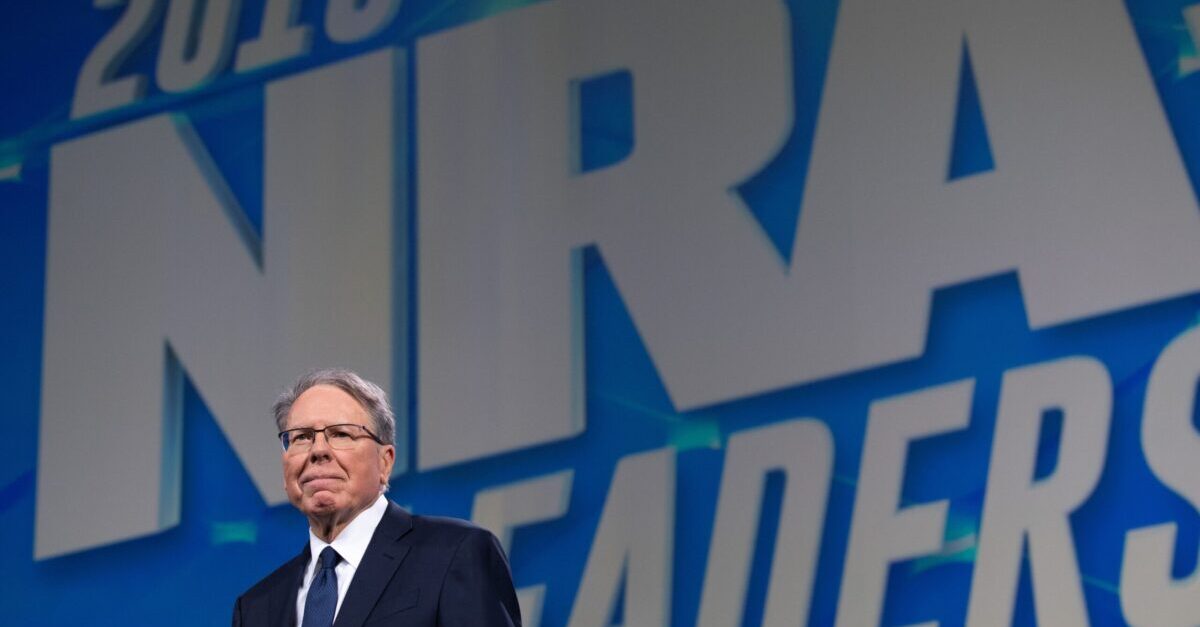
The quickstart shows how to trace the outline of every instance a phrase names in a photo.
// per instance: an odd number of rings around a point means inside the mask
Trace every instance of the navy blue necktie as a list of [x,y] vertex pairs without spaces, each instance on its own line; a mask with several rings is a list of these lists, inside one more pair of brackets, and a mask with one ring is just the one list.
[[338,596],[337,576],[334,569],[340,558],[335,550],[330,545],[322,551],[319,557],[318,569],[315,573],[307,594],[304,613],[303,627],[331,627],[334,619]]

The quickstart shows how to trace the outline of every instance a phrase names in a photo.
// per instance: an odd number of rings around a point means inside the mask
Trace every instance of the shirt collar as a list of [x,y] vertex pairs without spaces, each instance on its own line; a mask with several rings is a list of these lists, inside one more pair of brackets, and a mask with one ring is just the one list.
[[337,536],[332,543],[326,543],[315,535],[310,528],[309,533],[311,565],[325,547],[332,546],[341,558],[357,570],[376,528],[387,510],[388,501],[384,495],[380,494],[376,501],[369,507],[357,515]]

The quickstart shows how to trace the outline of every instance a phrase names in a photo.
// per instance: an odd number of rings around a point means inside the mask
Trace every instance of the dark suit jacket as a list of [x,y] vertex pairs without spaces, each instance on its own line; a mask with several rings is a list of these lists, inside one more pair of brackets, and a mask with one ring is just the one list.
[[[520,627],[521,619],[508,563],[494,535],[461,520],[411,515],[390,501],[386,512],[375,531],[338,612],[334,627],[401,625],[408,627]],[[234,627],[293,627],[296,623],[296,598],[309,557],[307,542],[302,552],[237,598],[232,619]]]

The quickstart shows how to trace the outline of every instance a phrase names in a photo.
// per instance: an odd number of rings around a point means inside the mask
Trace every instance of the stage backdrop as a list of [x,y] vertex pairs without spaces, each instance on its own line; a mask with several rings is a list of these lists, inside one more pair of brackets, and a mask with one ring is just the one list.
[[398,407],[398,464],[389,497],[417,512],[467,517],[495,531],[508,551],[527,626],[1195,625],[1200,622],[1200,443],[1196,407],[1200,360],[1200,6],[1169,0],[792,0],[94,0],[3,3],[0,23],[0,234],[3,436],[0,440],[0,599],[5,625],[214,625],[228,620],[235,595],[303,548],[306,522],[285,500],[270,404],[282,387],[313,366],[348,366],[385,385]]

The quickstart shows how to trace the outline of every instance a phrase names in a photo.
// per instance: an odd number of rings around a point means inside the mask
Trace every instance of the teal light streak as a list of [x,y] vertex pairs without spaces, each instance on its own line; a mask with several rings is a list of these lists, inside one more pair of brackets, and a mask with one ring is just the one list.
[[22,164],[19,162],[0,167],[0,182],[10,181],[15,182],[19,182],[21,179]]
[[939,552],[916,559],[912,566],[913,573],[919,573],[945,564],[956,563],[970,563],[975,561],[978,541],[977,536],[971,535],[946,541]]
[[257,539],[257,526],[254,522],[244,521],[235,521],[231,522],[216,522],[212,524],[211,533],[211,544],[216,545],[235,543],[255,543]]
[[723,444],[719,428],[714,420],[702,420],[700,421],[684,421],[674,425],[669,438],[669,444],[679,451],[703,448],[720,449]]
[[659,420],[668,426],[667,444],[680,451],[700,448],[721,449],[724,443],[717,421],[711,418],[682,417],[678,415],[659,411],[621,397],[605,393],[594,393],[596,397],[639,414]]
[[1081,574],[1081,579],[1085,584],[1117,596],[1119,593],[1119,588],[1115,583],[1109,582],[1094,576],[1085,574]]
[[1200,70],[1200,58],[1187,21],[1181,12],[1178,20],[1137,20],[1134,25],[1137,30],[1148,33],[1154,39],[1166,42],[1176,48],[1177,54],[1173,59],[1169,59],[1158,67],[1151,67],[1154,77],[1171,78],[1181,80]]

